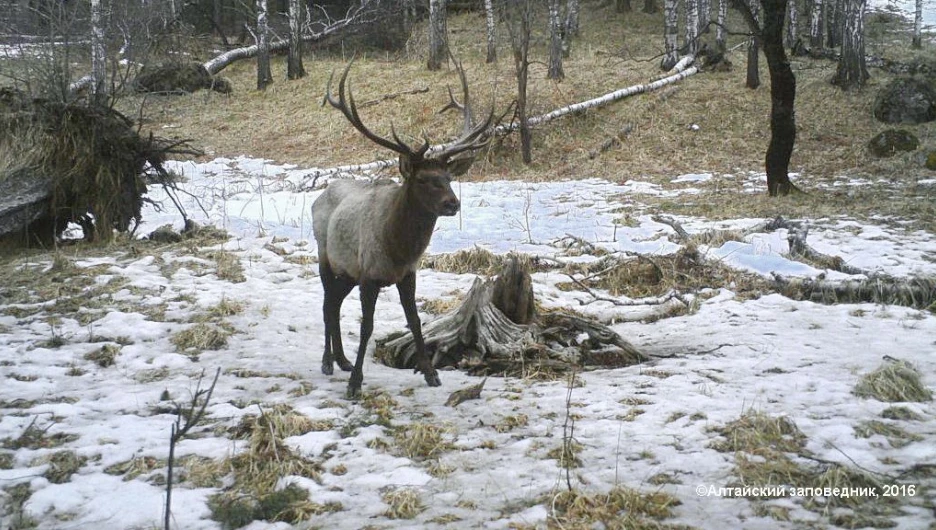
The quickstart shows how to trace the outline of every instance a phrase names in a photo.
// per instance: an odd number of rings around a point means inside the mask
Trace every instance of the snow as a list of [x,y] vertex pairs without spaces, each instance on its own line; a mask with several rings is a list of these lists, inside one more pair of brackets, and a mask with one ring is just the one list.
[[[175,247],[137,256],[123,253],[74,261],[79,268],[96,267],[99,282],[124,280],[110,311],[89,326],[70,318],[51,320],[46,312],[16,318],[0,299],[0,439],[17,437],[33,422],[50,434],[73,434],[61,447],[0,449],[12,457],[12,469],[0,469],[0,487],[28,483],[33,493],[22,508],[41,528],[145,528],[161,526],[165,490],[154,478],[164,467],[126,481],[103,470],[141,455],[165,460],[174,415],[166,411],[163,393],[183,402],[190,398],[200,376],[222,370],[203,429],[177,446],[177,454],[222,458],[241,452],[247,442],[227,438],[222,431],[263,407],[285,402],[312,419],[333,421],[335,429],[286,438],[288,447],[323,464],[322,483],[285,476],[309,489],[314,502],[341,502],[343,511],[313,516],[308,525],[333,529],[442,527],[432,518],[455,514],[458,528],[547,527],[551,498],[566,486],[566,474],[548,454],[562,443],[566,415],[573,413],[582,466],[571,470],[570,482],[578,489],[599,493],[618,485],[673,494],[682,502],[667,521],[703,528],[801,528],[805,521],[826,521],[791,498],[773,501],[792,510],[791,522],[756,515],[748,499],[698,496],[696,488],[732,484],[734,456],[711,448],[718,435],[711,430],[753,410],[790,417],[807,437],[807,449],[817,458],[880,473],[886,483],[913,483],[924,490],[893,518],[899,529],[925,528],[933,522],[933,479],[896,480],[911,465],[936,465],[936,409],[932,403],[905,404],[924,418],[899,424],[924,440],[894,448],[881,437],[857,438],[853,426],[877,418],[888,405],[851,394],[858,379],[890,356],[914,363],[931,389],[936,385],[936,315],[902,307],[867,304],[820,305],[775,295],[740,300],[728,287],[712,292],[693,313],[648,323],[628,321],[611,327],[656,360],[640,366],[580,373],[570,395],[569,382],[489,378],[480,399],[446,408],[448,393],[479,382],[477,378],[452,370],[441,371],[442,388],[427,388],[421,376],[366,360],[364,391],[382,391],[394,399],[392,425],[425,422],[444,427],[454,448],[440,453],[438,462],[452,471],[441,476],[430,473],[429,462],[374,445],[374,440],[394,441],[390,428],[369,422],[365,404],[344,400],[347,373],[326,377],[318,371],[323,340],[321,285],[314,265],[286,257],[315,257],[309,208],[320,191],[293,192],[311,170],[244,157],[172,165],[186,179],[180,199],[193,219],[227,229],[235,237],[221,246],[240,258],[246,281],[236,284],[217,278],[212,261]],[[681,249],[671,227],[654,220],[642,200],[690,195],[715,176],[702,172],[674,177],[666,186],[634,179],[620,184],[597,179],[536,183],[498,181],[457,183],[463,213],[440,221],[428,252],[438,254],[480,246],[497,253],[516,251],[567,260],[558,241],[571,235],[611,252],[666,256]],[[902,230],[898,225],[839,218],[811,220],[808,242],[821,252],[842,256],[851,265],[900,277],[936,275],[936,239],[929,233]],[[846,278],[787,259],[786,233],[780,231],[699,249],[706,258],[763,275]],[[191,326],[191,318],[224,300],[242,302],[244,312],[225,318],[236,330],[221,350],[200,352],[196,359],[176,352],[170,336]],[[219,489],[181,484],[172,490],[173,528],[216,529],[205,500]],[[580,305],[589,295],[555,288],[563,274],[535,273],[534,290],[551,307],[571,307],[610,322],[621,309],[607,303]],[[420,270],[417,291],[419,299],[449,298],[468,289],[474,276]],[[415,488],[427,509],[412,520],[387,519],[381,493],[401,487]],[[41,458],[67,448],[89,459],[68,481],[56,485],[42,476],[48,466]],[[381,337],[406,326],[395,289],[384,289],[378,300],[374,336]],[[764,219],[712,220],[676,217],[687,231],[751,228]],[[345,350],[355,351],[359,313],[356,290],[343,308]],[[113,366],[101,367],[83,357],[101,347],[100,339],[125,343]],[[141,235],[165,223],[182,224],[168,202],[166,211],[145,210]],[[716,177],[742,179],[763,192],[763,174]],[[677,477],[679,483],[658,485],[649,480],[663,472]],[[513,429],[495,429],[509,417],[528,419]],[[146,315],[163,303],[166,317],[159,322]],[[41,272],[52,263],[36,259],[29,266]],[[53,331],[65,341],[59,348],[48,345]],[[252,523],[248,528],[287,528],[282,524]],[[631,414],[635,397],[644,413]],[[330,472],[340,463],[347,473]]]

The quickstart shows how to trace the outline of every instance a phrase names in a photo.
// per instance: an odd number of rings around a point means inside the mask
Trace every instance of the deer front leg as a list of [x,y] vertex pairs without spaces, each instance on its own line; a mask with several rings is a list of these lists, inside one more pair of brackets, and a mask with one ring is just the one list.
[[397,285],[398,290],[408,325],[413,335],[416,350],[415,357],[416,369],[422,372],[428,385],[432,387],[441,386],[441,381],[427,354],[421,330],[421,323],[419,319],[415,300],[416,278],[414,271],[403,278]]
[[376,282],[368,281],[362,281],[359,287],[362,311],[362,319],[360,331],[360,341],[355,364],[351,372],[346,398],[354,400],[360,398],[363,379],[363,367],[367,345],[373,330],[373,320],[376,303],[380,288]]

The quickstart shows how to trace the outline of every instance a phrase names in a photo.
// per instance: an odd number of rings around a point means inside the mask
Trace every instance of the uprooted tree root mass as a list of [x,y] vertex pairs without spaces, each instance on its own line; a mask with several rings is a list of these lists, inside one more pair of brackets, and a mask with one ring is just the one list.
[[72,222],[81,225],[86,239],[110,240],[114,230],[129,231],[140,219],[148,183],[171,184],[171,178],[163,166],[168,154],[198,154],[184,142],[171,142],[153,137],[141,138],[130,119],[110,108],[97,105],[82,105],[32,98],[15,89],[0,89],[0,238],[7,244],[51,244]]

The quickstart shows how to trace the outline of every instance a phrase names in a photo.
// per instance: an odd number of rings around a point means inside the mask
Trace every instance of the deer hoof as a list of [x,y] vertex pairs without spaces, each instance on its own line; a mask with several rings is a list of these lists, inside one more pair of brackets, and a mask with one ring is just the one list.
[[334,369],[332,363],[323,363],[322,366],[321,370],[324,375],[333,375]]
[[346,359],[338,359],[336,362],[338,363],[339,367],[342,371],[349,372],[353,370],[353,364],[351,363]]
[[441,381],[437,373],[433,372],[434,373],[429,373],[425,374],[425,379],[429,387],[436,387],[441,386]]
[[360,386],[349,385],[346,394],[346,399],[353,401],[358,401],[362,396],[362,391]]

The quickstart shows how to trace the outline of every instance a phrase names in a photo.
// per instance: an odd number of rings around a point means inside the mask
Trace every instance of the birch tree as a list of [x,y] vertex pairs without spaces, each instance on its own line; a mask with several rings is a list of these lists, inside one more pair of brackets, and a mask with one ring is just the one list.
[[273,82],[271,71],[270,60],[269,33],[268,21],[267,0],[256,0],[257,20],[256,38],[258,47],[257,56],[257,90],[263,90]]
[[697,36],[708,31],[708,23],[711,18],[711,0],[697,0],[698,2],[697,8],[698,12],[698,29],[696,33]]
[[842,50],[836,72],[832,79],[832,84],[836,85],[845,90],[863,87],[870,77],[866,64],[863,34],[863,22],[866,0],[846,0],[844,7],[844,26],[842,34]]
[[724,52],[727,50],[727,33],[726,28],[727,16],[728,0],[719,0],[718,7],[716,31],[716,46],[719,52]]
[[678,4],[677,0],[664,0],[664,56],[661,62],[661,70],[668,71],[678,62]]
[[486,19],[487,52],[486,61],[488,63],[496,62],[496,33],[494,9],[492,0],[484,0],[484,4]]
[[549,0],[549,31],[550,35],[549,56],[547,78],[550,79],[560,80],[564,78],[564,74],[562,64],[563,48],[562,27],[560,13],[560,0]]
[[822,17],[823,9],[823,0],[806,0],[810,6],[810,49],[814,55],[819,54],[823,47]]
[[91,0],[90,6],[91,38],[91,85],[90,89],[93,103],[103,104],[107,95],[106,72],[106,53],[105,34],[103,24],[104,15],[103,11],[102,0]]
[[922,46],[921,39],[923,4],[923,0],[916,0],[915,4],[914,25],[912,41],[912,47],[919,50]]
[[699,47],[699,28],[700,24],[699,9],[699,0],[684,0],[686,12],[684,40],[686,53],[694,56],[698,51]]
[[429,57],[427,66],[429,70],[439,70],[446,59],[446,52],[447,48],[446,37],[446,0],[429,0]]
[[798,14],[797,5],[795,0],[788,0],[787,19],[787,24],[786,28],[785,41],[787,48],[792,48],[796,43],[798,35]]
[[291,80],[299,79],[306,76],[303,64],[302,51],[301,21],[302,19],[302,3],[298,0],[289,0],[288,12],[289,30],[289,42],[287,58],[287,78]]
[[580,31],[579,24],[580,0],[567,0],[566,8],[565,29],[565,35],[567,39],[569,38],[578,36]]

